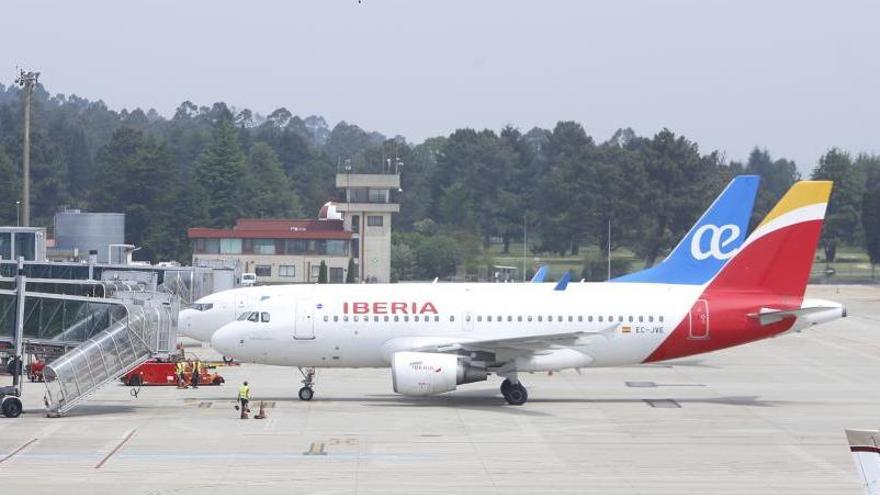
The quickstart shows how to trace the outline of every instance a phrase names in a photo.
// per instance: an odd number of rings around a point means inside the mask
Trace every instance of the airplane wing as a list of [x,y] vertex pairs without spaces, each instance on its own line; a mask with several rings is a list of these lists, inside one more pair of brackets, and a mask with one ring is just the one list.
[[880,448],[877,447],[880,442],[880,431],[874,430],[851,430],[847,429],[845,431],[853,458],[858,472],[860,481],[866,495],[876,495],[880,494]]
[[557,348],[577,345],[585,343],[584,339],[591,337],[607,338],[614,333],[620,324],[616,323],[600,331],[592,332],[583,331],[552,333],[542,333],[501,338],[478,340],[454,339],[445,342],[441,341],[427,342],[411,347],[405,350],[417,352],[436,352],[445,353],[463,351],[480,351],[496,353],[503,351],[514,351],[514,354],[533,353]]

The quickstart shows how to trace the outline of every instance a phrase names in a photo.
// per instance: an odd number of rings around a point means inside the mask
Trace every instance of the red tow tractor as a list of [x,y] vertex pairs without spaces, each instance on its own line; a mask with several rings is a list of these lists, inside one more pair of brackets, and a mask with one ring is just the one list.
[[[177,361],[162,361],[155,359],[146,362],[121,377],[123,383],[130,386],[178,386],[176,371]],[[199,378],[199,385],[222,385],[226,380],[218,374],[210,371],[208,363],[202,362],[203,364]],[[192,381],[192,374],[189,364],[185,373],[185,382],[188,387]]]

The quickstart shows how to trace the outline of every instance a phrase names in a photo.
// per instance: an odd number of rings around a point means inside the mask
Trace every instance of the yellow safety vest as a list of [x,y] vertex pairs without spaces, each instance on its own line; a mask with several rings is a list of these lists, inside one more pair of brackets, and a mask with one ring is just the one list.
[[176,370],[178,374],[184,373],[185,369],[184,364],[183,362],[178,362],[176,366]]
[[238,395],[240,399],[248,399],[249,397],[249,386],[243,385],[239,387],[239,393]]

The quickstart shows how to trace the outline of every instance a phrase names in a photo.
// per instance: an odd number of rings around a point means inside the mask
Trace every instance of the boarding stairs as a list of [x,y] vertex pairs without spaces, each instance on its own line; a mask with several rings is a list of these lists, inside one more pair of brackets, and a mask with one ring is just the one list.
[[114,295],[125,309],[124,316],[110,324],[107,328],[86,340],[45,367],[44,374],[46,389],[45,403],[48,416],[61,416],[83,402],[99,389],[153,357],[172,354],[176,343],[176,323],[179,300],[174,294],[166,293],[135,291],[118,291]]

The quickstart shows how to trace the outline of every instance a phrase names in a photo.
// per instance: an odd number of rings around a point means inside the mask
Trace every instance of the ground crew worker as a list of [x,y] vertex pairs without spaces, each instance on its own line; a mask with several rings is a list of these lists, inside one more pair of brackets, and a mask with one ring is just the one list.
[[199,360],[195,360],[193,364],[192,376],[191,381],[193,389],[197,389],[199,384],[200,374],[201,368],[201,364]]
[[176,372],[178,380],[178,388],[186,388],[185,375],[185,370],[186,366],[184,361],[178,361],[176,365]]
[[238,400],[240,404],[241,412],[241,419],[247,419],[249,397],[249,389],[248,382],[244,380],[243,384],[239,388],[238,396]]

